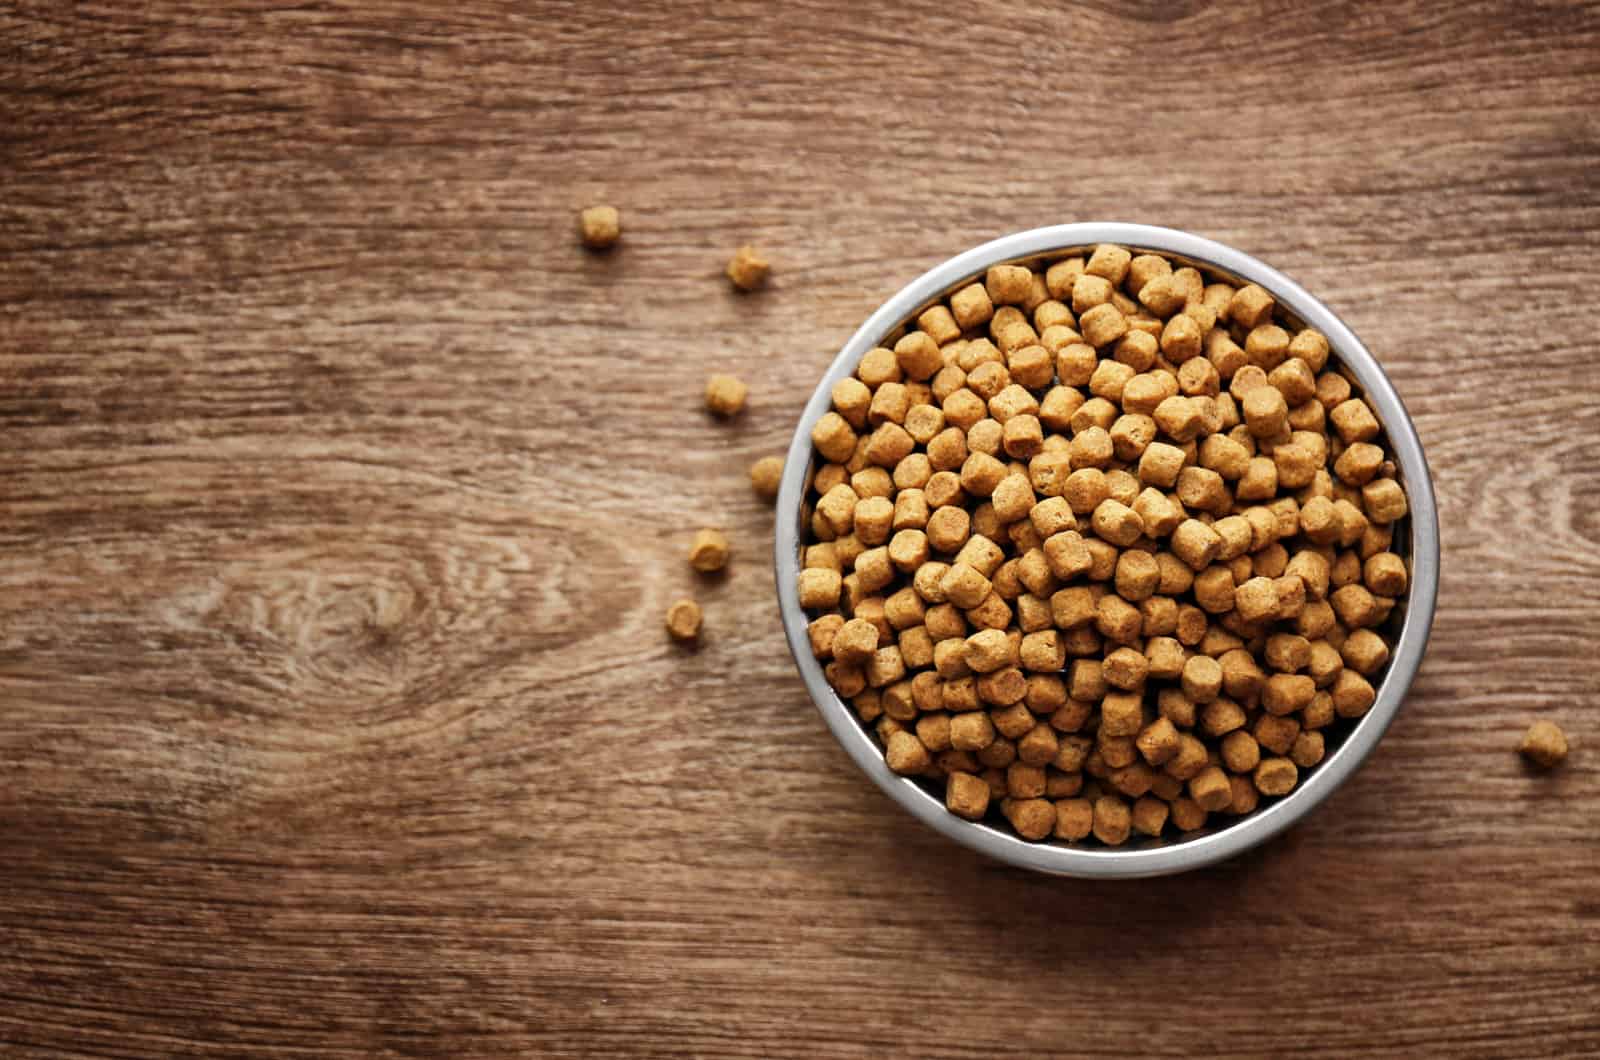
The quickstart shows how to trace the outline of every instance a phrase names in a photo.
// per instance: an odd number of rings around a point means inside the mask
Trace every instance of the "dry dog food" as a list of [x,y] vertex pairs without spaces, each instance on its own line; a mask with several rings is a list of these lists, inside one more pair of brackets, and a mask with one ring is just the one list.
[[620,237],[620,213],[616,208],[608,205],[595,205],[582,210],[579,217],[579,230],[581,239],[586,246],[592,249],[606,249],[616,243]]
[[721,570],[727,564],[730,553],[729,543],[722,531],[710,528],[704,528],[696,532],[691,544],[689,555],[691,566],[696,570],[703,573],[709,573]]
[[725,419],[735,416],[743,409],[748,392],[747,386],[735,376],[724,374],[713,374],[708,378],[705,390],[705,403],[707,410],[716,416]]
[[769,456],[758,460],[750,467],[749,476],[752,488],[762,498],[770,501],[776,497],[780,485],[784,463],[783,457]]
[[1568,752],[1568,742],[1562,729],[1550,721],[1536,721],[1530,726],[1519,747],[1520,753],[1528,760],[1545,769],[1555,768],[1564,761]]
[[1331,359],[1327,338],[1286,318],[1264,288],[1223,282],[1160,256],[1103,245],[1040,269],[1000,265],[917,316],[905,330],[863,356],[811,433],[818,460],[808,504],[799,600],[813,614],[809,640],[831,683],[881,739],[890,769],[941,786],[949,811],[971,820],[1004,819],[1020,837],[1120,844],[1132,837],[1199,830],[1212,815],[1238,816],[1291,791],[1324,757],[1327,730],[1369,710],[1391,650],[1384,623],[1408,586],[1408,566],[1391,544],[1408,505],[1372,410]]
[[746,245],[739,248],[726,266],[726,274],[730,282],[740,291],[752,291],[761,287],[766,283],[770,270],[770,265],[766,259],[759,254],[753,246]]
[[666,628],[673,638],[680,641],[694,641],[698,636],[702,622],[702,610],[695,601],[688,599],[681,599],[670,605],[666,615]]

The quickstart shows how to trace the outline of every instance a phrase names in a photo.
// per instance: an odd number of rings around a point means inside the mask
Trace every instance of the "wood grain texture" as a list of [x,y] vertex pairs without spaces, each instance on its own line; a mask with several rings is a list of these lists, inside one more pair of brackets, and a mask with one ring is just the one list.
[[[1600,11],[1594,4],[903,4],[258,3],[21,3],[0,8],[0,822],[0,1053],[7,1057],[1029,1056],[1600,1056],[1599,712],[1600,428],[1594,319],[1600,251]],[[980,860],[915,826],[857,774],[812,711],[786,653],[769,585],[770,514],[743,481],[750,460],[782,449],[815,379],[860,319],[920,270],[979,240],[1040,223],[1124,218],[1186,227],[1267,258],[1323,297],[1377,352],[1415,416],[1437,478],[1445,567],[1432,648],[1407,708],[1367,767],[1307,823],[1239,861],[1181,878],[1106,885],[1039,879]],[[1576,746],[1564,771],[1534,776],[1511,751],[1535,717],[1560,720]],[[737,552],[728,578],[697,583],[683,560],[688,534],[706,521],[727,525]],[[576,247],[573,211],[601,199],[624,209],[624,245],[603,257]],[[713,369],[749,379],[753,406],[731,427],[698,412],[699,387]],[[718,277],[728,253],[749,240],[776,263],[771,290],[737,298]],[[673,650],[659,628],[669,601],[701,598],[709,632],[700,652]]]

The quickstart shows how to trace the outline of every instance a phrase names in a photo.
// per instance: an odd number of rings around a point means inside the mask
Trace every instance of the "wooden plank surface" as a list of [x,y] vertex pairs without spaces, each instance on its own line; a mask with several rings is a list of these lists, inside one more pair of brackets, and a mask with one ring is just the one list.
[[[730,4],[229,3],[9,3],[0,16],[0,923],[0,1056],[69,1057],[1112,1055],[1566,1057],[1600,1054],[1600,725],[1600,413],[1595,316],[1600,267],[1600,16],[1594,4]],[[818,374],[865,314],[923,268],[983,239],[1040,223],[1123,218],[1185,227],[1265,257],[1326,299],[1387,365],[1425,440],[1443,517],[1444,572],[1433,644],[1408,706],[1366,768],[1311,819],[1257,853],[1188,877],[1108,885],[1041,879],[982,861],[913,824],[857,774],[810,707],[784,647],[770,586],[771,513],[744,484],[749,461],[783,448]],[[1537,717],[1560,720],[1577,746],[1567,769],[1535,776],[1511,750]],[[600,199],[624,208],[625,244],[608,257],[575,246],[573,210]],[[682,560],[689,532],[724,522],[736,545],[730,576],[698,583]],[[713,369],[749,379],[752,408],[733,426],[704,418],[697,394]],[[707,643],[691,655],[664,643],[663,608],[688,593],[706,605]],[[748,240],[775,261],[771,290],[737,298],[718,270]]]

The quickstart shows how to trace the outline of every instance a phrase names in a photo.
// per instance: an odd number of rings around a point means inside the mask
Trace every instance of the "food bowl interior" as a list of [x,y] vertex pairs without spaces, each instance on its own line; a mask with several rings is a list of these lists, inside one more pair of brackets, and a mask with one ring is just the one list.
[[[1136,877],[1183,871],[1221,860],[1277,834],[1319,803],[1361,764],[1393,719],[1419,664],[1433,616],[1438,574],[1438,531],[1431,483],[1418,438],[1403,405],[1370,353],[1334,314],[1285,275],[1232,248],[1177,230],[1130,224],[1074,224],[1023,232],[982,245],[933,269],[886,302],[847,343],[808,403],[789,451],[777,505],[776,578],[786,633],[812,698],[846,751],[878,785],[926,824],[976,850],[1022,867],[1069,876]],[[1373,408],[1384,430],[1380,441],[1397,466],[1395,476],[1406,491],[1411,512],[1395,524],[1392,550],[1406,560],[1409,588],[1380,630],[1394,646],[1388,664],[1371,678],[1378,699],[1360,719],[1338,719],[1324,732],[1326,755],[1286,797],[1264,800],[1258,809],[1239,818],[1212,814],[1205,828],[1173,837],[1132,839],[1118,848],[1053,840],[1033,844],[992,823],[966,821],[946,811],[941,790],[928,780],[901,777],[888,770],[873,732],[828,684],[806,638],[807,614],[800,609],[795,585],[808,530],[810,486],[817,464],[809,438],[812,426],[829,409],[831,385],[850,374],[866,349],[891,343],[918,314],[1001,263],[1038,268],[1091,251],[1099,243],[1118,243],[1134,253],[1156,253],[1199,270],[1209,282],[1258,283],[1274,296],[1287,325],[1317,328],[1330,340],[1330,367],[1342,371]]]

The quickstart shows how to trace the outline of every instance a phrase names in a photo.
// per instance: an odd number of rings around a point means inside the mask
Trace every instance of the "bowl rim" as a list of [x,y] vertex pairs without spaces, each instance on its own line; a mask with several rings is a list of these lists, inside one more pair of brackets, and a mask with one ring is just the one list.
[[[953,256],[905,285],[871,314],[842,347],[807,402],[788,449],[776,503],[774,561],[779,606],[787,641],[810,697],[839,744],[873,782],[916,819],[970,849],[1012,865],[1051,874],[1084,878],[1138,878],[1186,871],[1217,863],[1267,841],[1310,813],[1363,764],[1397,715],[1423,658],[1436,607],[1440,554],[1436,502],[1423,448],[1407,410],[1374,356],[1333,311],[1286,275],[1243,251],[1183,230],[1124,222],[1083,222],[1042,227],[1006,235]],[[1411,575],[1400,632],[1374,704],[1341,744],[1289,795],[1215,831],[1146,849],[1084,848],[1026,841],[992,826],[959,818],[913,780],[890,772],[877,745],[849,707],[833,692],[809,646],[806,616],[798,601],[800,508],[811,454],[810,430],[831,405],[831,385],[852,372],[860,357],[916,311],[993,265],[1064,253],[1104,243],[1182,257],[1265,287],[1289,313],[1327,336],[1333,356],[1355,376],[1377,413],[1406,487],[1409,504]]]

